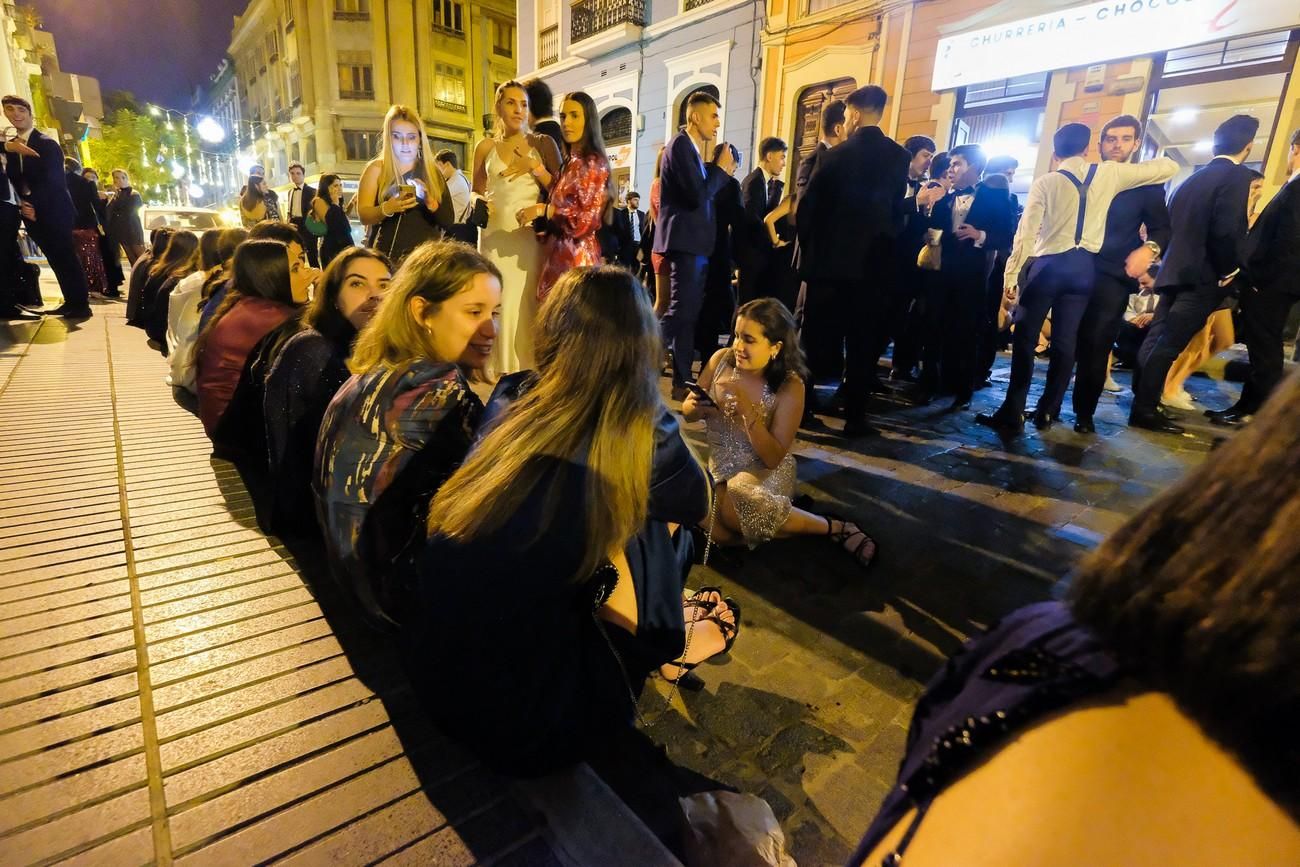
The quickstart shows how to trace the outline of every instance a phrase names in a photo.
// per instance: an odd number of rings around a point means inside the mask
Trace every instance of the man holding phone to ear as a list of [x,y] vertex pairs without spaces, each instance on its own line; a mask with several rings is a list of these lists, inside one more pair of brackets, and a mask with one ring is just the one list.
[[714,197],[730,177],[734,161],[730,147],[722,148],[717,163],[706,163],[704,155],[713,153],[713,139],[721,125],[720,100],[705,91],[696,91],[687,98],[687,127],[671,139],[665,150],[660,174],[661,202],[653,252],[663,255],[667,261],[670,289],[669,307],[662,320],[663,339],[673,358],[673,400],[685,398],[687,381],[691,380],[695,353],[695,329],[702,304],[708,257],[713,251],[716,234]]

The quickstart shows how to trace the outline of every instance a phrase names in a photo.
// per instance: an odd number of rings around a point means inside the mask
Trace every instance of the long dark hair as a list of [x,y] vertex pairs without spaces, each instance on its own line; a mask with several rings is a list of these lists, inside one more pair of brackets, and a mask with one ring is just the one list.
[[171,235],[163,252],[151,265],[148,276],[152,279],[161,275],[168,276],[177,275],[192,269],[199,244],[198,236],[194,233],[186,230],[178,230]]
[[220,255],[221,230],[212,230],[204,233],[199,240],[198,259],[198,269],[207,272],[221,264],[224,258]]
[[261,202],[265,201],[265,195],[258,187],[258,183],[265,183],[265,178],[261,176],[256,176],[250,175],[246,183],[244,194],[241,200],[241,205],[245,210],[252,211]]
[[303,314],[302,321],[304,326],[315,330],[333,343],[348,347],[356,336],[357,330],[338,307],[338,299],[351,263],[359,259],[370,259],[380,263],[392,273],[391,261],[384,254],[368,248],[354,247],[345,250],[329,263],[316,287],[314,298]]
[[323,198],[327,205],[341,205],[341,202],[335,202],[331,197],[329,191],[334,182],[339,180],[338,174],[325,174],[319,179],[317,189],[317,195]]
[[565,95],[561,103],[561,111],[563,111],[563,102],[572,101],[578,103],[582,108],[584,115],[584,128],[582,138],[575,147],[565,142],[566,154],[573,155],[576,149],[577,154],[584,157],[594,154],[607,160],[599,114],[593,99],[586,92],[576,91]]
[[771,360],[764,370],[764,378],[770,388],[775,392],[793,375],[803,379],[807,377],[808,371],[805,355],[799,343],[798,328],[793,316],[783,303],[773,298],[765,297],[747,302],[736,311],[736,319],[743,317],[758,324],[768,342],[779,342],[783,345],[777,356]]
[[1218,743],[1234,753],[1266,792],[1297,817],[1300,811],[1300,609],[1300,374],[1292,374],[1276,391],[1253,423],[1116,531],[1079,568],[1068,595],[1072,611],[1146,688],[1165,692]]
[[241,300],[247,297],[262,298],[290,306],[297,306],[292,297],[287,245],[275,240],[257,239],[243,242],[235,251],[231,272],[230,287],[196,341],[193,358],[197,361],[202,355],[207,341],[225,315]]

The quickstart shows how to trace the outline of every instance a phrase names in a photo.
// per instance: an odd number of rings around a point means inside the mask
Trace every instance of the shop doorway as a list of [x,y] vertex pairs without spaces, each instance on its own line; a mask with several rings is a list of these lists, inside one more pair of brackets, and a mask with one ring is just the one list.
[[1012,192],[1025,196],[1032,182],[1043,134],[1049,74],[1036,73],[968,86],[960,90],[951,140],[953,146],[978,143],[989,157],[1008,156],[1017,160],[1018,166],[1011,186]]
[[601,129],[618,198],[620,202],[629,188],[633,158],[632,116],[630,109],[623,107],[616,107],[603,115],[601,119]]
[[[1143,157],[1168,156],[1180,164],[1180,171],[1171,184],[1171,190],[1213,158],[1212,139],[1214,128],[1234,114],[1248,114],[1260,120],[1258,135],[1246,166],[1261,172],[1266,164],[1268,151],[1275,135],[1281,100],[1287,86],[1296,51],[1296,38],[1287,30],[1189,47],[1166,53],[1158,62],[1159,72],[1153,83],[1147,114]],[[1284,139],[1290,131],[1281,131]]]

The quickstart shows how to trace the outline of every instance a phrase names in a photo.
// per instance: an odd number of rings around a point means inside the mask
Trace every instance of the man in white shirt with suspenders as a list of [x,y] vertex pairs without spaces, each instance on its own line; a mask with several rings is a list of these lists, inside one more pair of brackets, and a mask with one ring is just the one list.
[[[1171,180],[1180,168],[1172,159],[1160,158],[1137,164],[1114,162],[1090,164],[1085,157],[1092,136],[1089,126],[1073,122],[1060,128],[1053,138],[1056,170],[1035,180],[1029,193],[1005,272],[1004,284],[1009,294],[1018,295],[1010,383],[1002,407],[992,415],[978,414],[975,421],[1008,436],[1023,431],[1025,406],[1033,372],[1037,339],[1050,310],[1053,322],[1050,352],[1057,381],[1047,383],[1048,392],[1068,387],[1078,327],[1092,292],[1095,270],[1094,259],[1104,240],[1107,210],[1116,195],[1127,189]],[[1028,263],[1027,273],[1021,286],[1021,271]]]

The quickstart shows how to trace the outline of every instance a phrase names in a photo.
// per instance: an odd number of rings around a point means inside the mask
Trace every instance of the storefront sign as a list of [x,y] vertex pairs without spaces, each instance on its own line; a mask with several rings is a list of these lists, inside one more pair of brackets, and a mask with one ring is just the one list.
[[1300,4],[1291,0],[1109,0],[1044,14],[939,40],[932,86],[937,91],[1032,73],[1085,66],[1104,61],[1144,55],[1245,35],[1300,26]]

